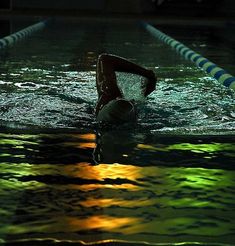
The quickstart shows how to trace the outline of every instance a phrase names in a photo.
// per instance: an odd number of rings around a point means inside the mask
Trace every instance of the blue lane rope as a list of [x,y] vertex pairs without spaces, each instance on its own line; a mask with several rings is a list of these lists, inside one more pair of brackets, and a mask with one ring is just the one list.
[[30,26],[23,29],[17,32],[5,37],[1,39],[0,40],[0,50],[7,47],[11,46],[15,43],[33,34],[33,33],[42,29],[47,25],[48,21],[49,20],[44,20],[46,21],[42,21]]
[[183,44],[167,35],[162,32],[149,24],[145,22],[141,23],[145,30],[146,30],[155,37],[162,41],[163,42],[169,45],[176,50],[176,52],[183,56],[184,58],[193,62],[199,67],[203,69],[206,72],[225,86],[231,89],[235,90],[235,77],[226,72],[225,70],[219,67],[214,63],[205,58],[198,53],[195,52]]

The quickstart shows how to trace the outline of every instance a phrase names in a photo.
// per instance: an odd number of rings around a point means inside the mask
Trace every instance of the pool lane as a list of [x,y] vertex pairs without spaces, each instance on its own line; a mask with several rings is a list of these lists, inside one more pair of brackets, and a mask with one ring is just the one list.
[[7,36],[0,39],[0,49],[8,48],[18,42],[26,38],[31,36],[34,33],[41,30],[46,27],[47,23],[48,25],[49,20],[45,20],[43,21],[42,21],[27,27],[21,30]]
[[191,61],[201,68],[206,72],[225,86],[231,89],[235,90],[235,77],[226,72],[223,68],[221,68],[217,65],[206,58],[202,56],[178,41],[174,39],[162,32],[158,29],[145,22],[142,22],[142,25],[146,31],[147,31],[155,37],[172,47],[178,53],[186,59]]

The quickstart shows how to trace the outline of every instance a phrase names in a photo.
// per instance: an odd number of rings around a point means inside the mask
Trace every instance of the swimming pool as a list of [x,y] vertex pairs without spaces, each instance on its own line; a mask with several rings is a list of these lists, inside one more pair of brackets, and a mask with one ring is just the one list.
[[[14,245],[39,245],[43,239],[43,245],[80,243],[127,244],[164,244],[183,243],[190,245],[198,243],[205,244],[233,244],[235,238],[234,211],[234,194],[235,184],[234,161],[235,152],[234,137],[235,123],[234,92],[227,89],[193,65],[177,55],[167,46],[157,41],[132,21],[91,21],[87,20],[65,21],[59,20],[45,30],[1,53],[0,72],[1,96],[0,100],[1,146],[0,160],[1,180],[1,210],[0,233],[2,242]],[[139,116],[136,124],[118,127],[100,128],[95,122],[93,111],[97,97],[95,86],[95,68],[97,56],[102,52],[113,53],[130,59],[154,70],[159,78],[157,90],[144,100],[138,90],[138,77],[119,73],[120,85],[128,98],[134,97],[139,103]],[[233,61],[226,56],[233,50],[221,42],[220,47],[203,32],[189,35],[163,25],[162,29],[212,60],[216,55],[217,63],[229,71],[233,69]]]

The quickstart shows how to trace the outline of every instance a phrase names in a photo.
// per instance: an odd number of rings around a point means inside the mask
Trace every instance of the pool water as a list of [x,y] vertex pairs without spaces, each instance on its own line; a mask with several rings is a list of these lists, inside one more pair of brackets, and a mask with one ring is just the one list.
[[[0,137],[0,244],[13,245],[82,245],[86,244],[111,245],[170,245],[174,244],[195,245],[233,245],[235,238],[235,176],[234,165],[235,149],[234,138],[235,122],[234,93],[176,54],[170,48],[154,39],[134,22],[81,20],[65,21],[58,20],[43,31],[9,49],[2,51],[0,65],[1,110],[0,117],[1,130]],[[119,84],[127,98],[134,98],[138,103],[138,120],[135,124],[102,128],[96,123],[93,113],[97,98],[95,86],[95,72],[97,55],[103,52],[111,53],[122,56],[154,70],[158,78],[157,89],[145,100],[139,89],[140,77],[124,74],[118,74]],[[183,38],[182,34],[173,36],[210,59],[215,44],[204,34],[187,37],[187,32]],[[222,53],[218,52],[216,56],[221,56],[221,66],[225,65],[228,70],[234,66],[222,55],[230,49],[224,44],[220,44]]]

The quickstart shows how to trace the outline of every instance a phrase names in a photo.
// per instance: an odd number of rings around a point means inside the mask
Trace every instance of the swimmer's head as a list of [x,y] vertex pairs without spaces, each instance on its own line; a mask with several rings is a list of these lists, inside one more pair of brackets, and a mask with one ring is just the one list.
[[137,120],[136,119],[136,115],[134,106],[130,101],[123,99],[116,99],[107,103],[99,112],[97,116],[97,121],[106,123],[119,124],[120,124]]

